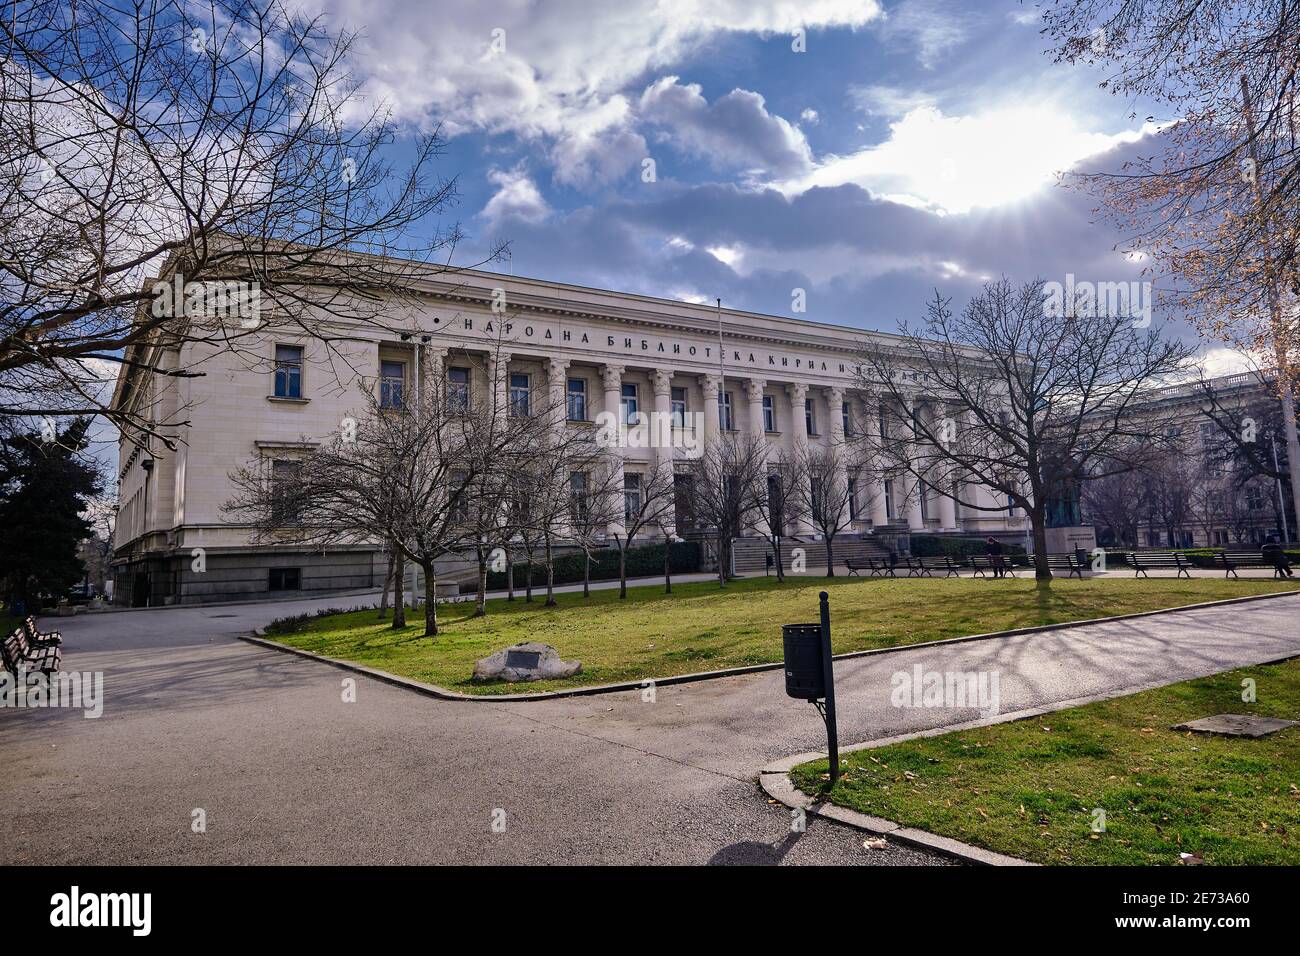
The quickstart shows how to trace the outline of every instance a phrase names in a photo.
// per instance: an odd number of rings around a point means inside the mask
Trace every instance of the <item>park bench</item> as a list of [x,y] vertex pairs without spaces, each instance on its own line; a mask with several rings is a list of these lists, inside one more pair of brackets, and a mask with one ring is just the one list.
[[1237,569],[1242,568],[1269,568],[1273,570],[1274,577],[1285,577],[1272,560],[1266,559],[1259,551],[1219,551],[1210,557],[1212,567],[1225,570],[1225,579],[1230,575],[1234,578],[1238,578]]
[[34,616],[28,615],[25,619],[22,626],[25,631],[29,643],[36,647],[47,645],[62,645],[62,634],[58,631],[40,632],[37,628]]
[[1190,578],[1189,571],[1193,566],[1190,560],[1184,553],[1176,551],[1157,551],[1139,552],[1135,551],[1129,553],[1129,559],[1135,569],[1135,578],[1139,576],[1148,577],[1147,571],[1151,570],[1177,568],[1176,577],[1186,576]]
[[892,577],[897,577],[895,572],[898,565],[896,558],[892,556],[887,557],[867,557],[867,566],[869,570],[869,576]]
[[999,569],[1005,570],[1008,576],[1015,577],[1014,564],[1004,555],[991,556],[987,555],[976,555],[969,558],[975,576],[985,577],[985,571],[990,572]]
[[872,569],[869,563],[863,562],[850,558],[844,558],[844,564],[848,572],[848,576],[861,576],[859,572],[866,571],[870,572]]
[[1047,554],[1046,557],[1049,569],[1053,571],[1067,571],[1067,577],[1077,576],[1082,580],[1082,572],[1087,569],[1084,563],[1079,562],[1077,554],[1071,552],[1060,554]]
[[944,577],[959,576],[961,567],[958,563],[954,562],[951,556],[947,555],[927,557],[920,558],[920,562],[924,569],[926,576],[934,576],[929,572],[940,571],[946,572]]
[[12,631],[0,646],[4,669],[16,675],[21,666],[29,670],[52,673],[58,670],[61,662],[61,649],[57,644],[49,643],[34,645],[28,640],[25,626],[19,626]]

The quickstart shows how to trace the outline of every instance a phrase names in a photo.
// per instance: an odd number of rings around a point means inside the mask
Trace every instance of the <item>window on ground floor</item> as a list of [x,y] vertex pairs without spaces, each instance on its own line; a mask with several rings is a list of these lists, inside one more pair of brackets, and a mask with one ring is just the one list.
[[297,567],[269,568],[269,590],[275,591],[282,590],[299,590],[301,585],[301,569]]

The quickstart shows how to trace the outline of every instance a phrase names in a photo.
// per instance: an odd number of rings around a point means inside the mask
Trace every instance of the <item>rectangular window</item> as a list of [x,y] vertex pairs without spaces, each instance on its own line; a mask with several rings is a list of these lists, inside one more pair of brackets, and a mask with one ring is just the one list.
[[878,423],[879,433],[881,438],[890,438],[890,433],[889,420],[886,407],[882,404],[878,409]]
[[641,475],[634,473],[626,473],[624,477],[624,490],[625,520],[631,521],[634,515],[639,515],[642,506],[641,497]]
[[850,477],[848,480],[848,507],[850,520],[858,520],[857,485],[857,478]]
[[530,413],[530,376],[525,373],[510,373],[509,378],[509,393],[508,400],[509,414],[514,417],[527,417]]
[[277,345],[275,351],[274,396],[282,398],[302,398],[302,382],[303,348],[298,346]]
[[808,435],[813,436],[817,435],[814,400],[811,398],[805,398],[805,416],[806,430]]
[[888,479],[883,482],[883,487],[885,503],[885,510],[887,519],[892,520],[896,517],[896,508],[894,492],[894,479]]
[[929,512],[929,486],[922,481],[918,486],[919,506],[922,520],[926,520],[930,517]]
[[687,389],[683,387],[671,387],[671,414],[672,426],[676,428],[684,428],[687,414]]
[[588,477],[586,472],[570,472],[569,479],[571,509],[576,520],[583,523],[587,520],[589,512],[588,487]]
[[588,421],[586,400],[587,396],[586,385],[586,380],[581,378],[569,378],[567,382],[567,407],[566,416],[569,421]]
[[628,425],[635,425],[639,420],[638,412],[639,408],[638,393],[638,386],[634,383],[624,383],[621,388],[621,421]]
[[273,460],[271,464],[271,521],[276,524],[291,523],[299,519],[299,509],[294,495],[299,483],[301,462],[288,460]]
[[461,367],[450,367],[447,373],[447,401],[451,411],[463,413],[468,411],[470,399],[470,369]]
[[729,431],[734,430],[734,425],[732,415],[732,393],[728,391],[720,391],[718,396],[720,428],[724,431]]
[[449,476],[449,509],[454,523],[465,524],[470,520],[468,474],[462,470],[453,470]]
[[288,568],[270,568],[268,586],[271,591],[286,590],[299,590],[301,586],[301,569],[296,567]]
[[773,433],[777,431],[775,410],[773,397],[764,395],[762,399],[763,423],[765,432]]
[[381,365],[380,390],[380,404],[382,408],[404,408],[404,402],[405,362],[383,361]]
[[842,424],[843,434],[846,438],[851,437],[853,433],[852,425],[851,406],[847,401],[842,404]]

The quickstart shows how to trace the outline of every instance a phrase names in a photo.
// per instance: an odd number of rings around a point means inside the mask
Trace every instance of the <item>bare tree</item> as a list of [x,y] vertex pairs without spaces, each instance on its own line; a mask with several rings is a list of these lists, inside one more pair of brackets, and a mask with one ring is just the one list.
[[762,440],[747,436],[724,435],[707,445],[699,459],[695,460],[691,484],[694,509],[698,522],[710,532],[714,540],[720,586],[724,586],[731,575],[732,542],[750,523],[763,518],[763,506],[767,499],[768,454]]
[[326,342],[336,360],[347,361],[344,351],[332,347],[355,322],[386,327],[405,313],[415,278],[440,269],[455,248],[458,227],[429,228],[456,198],[456,184],[432,173],[444,143],[437,129],[412,141],[405,169],[390,165],[381,149],[396,133],[384,103],[365,103],[347,66],[355,37],[326,30],[324,16],[303,18],[283,0],[144,0],[135,4],[111,0],[10,0],[0,17],[0,416],[100,414],[114,421],[132,441],[155,436],[171,449],[185,409],[159,415],[149,401],[111,401],[113,371],[175,377],[202,374],[171,360],[180,345],[196,342],[265,362],[250,346],[274,328]]
[[[903,325],[901,345],[865,345],[860,352],[860,386],[880,399],[890,412],[890,427],[864,433],[862,458],[883,474],[908,475],[917,488],[927,483],[969,510],[1000,511],[1010,502],[1030,516],[1038,579],[1050,581],[1046,544],[1048,503],[1088,481],[1135,468],[1149,451],[1167,443],[1169,415],[1155,405],[1133,414],[1151,386],[1184,369],[1193,347],[1139,328],[1129,315],[1097,315],[1084,301],[1055,308],[1040,279],[1015,288],[1006,278],[987,284],[958,315],[937,292],[918,328]],[[980,486],[1001,496],[997,502],[979,501]]]
[[1296,426],[1297,356],[1300,332],[1300,115],[1297,111],[1297,87],[1300,82],[1300,7],[1287,0],[1058,0],[1042,15],[1059,60],[1108,66],[1103,84],[1119,96],[1151,102],[1169,118],[1153,145],[1120,169],[1077,176],[1079,182],[1102,199],[1104,207],[1165,289],[1164,295],[1205,332],[1241,351],[1264,355],[1277,372],[1271,383],[1279,398],[1293,510],[1300,514],[1300,440]]
[[1098,544],[1134,547],[1139,544],[1138,530],[1146,513],[1142,471],[1132,470],[1111,473],[1084,484],[1081,503],[1086,517],[1098,531]]
[[654,466],[641,473],[625,473],[621,521],[615,522],[612,534],[619,556],[620,601],[627,598],[626,559],[628,546],[643,530],[659,527],[675,510],[675,489],[673,472],[667,468]]
[[811,523],[822,536],[826,554],[827,576],[834,577],[833,538],[851,527],[853,505],[848,473],[857,465],[848,446],[837,445],[829,447],[798,448],[781,470],[787,520],[801,518]]

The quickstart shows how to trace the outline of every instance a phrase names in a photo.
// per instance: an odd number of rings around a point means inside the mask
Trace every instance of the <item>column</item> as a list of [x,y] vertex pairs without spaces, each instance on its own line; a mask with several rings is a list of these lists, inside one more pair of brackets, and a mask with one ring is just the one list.
[[602,367],[604,398],[604,411],[612,414],[615,418],[616,426],[612,433],[619,437],[609,449],[609,464],[611,471],[609,488],[611,516],[615,519],[609,522],[608,533],[621,535],[625,529],[623,521],[623,478],[624,474],[623,459],[625,431],[621,422],[621,376],[625,370],[623,366],[608,364]]
[[491,378],[490,386],[495,416],[499,418],[507,417],[508,402],[509,364],[512,356],[510,352],[504,351],[499,351],[488,358]]
[[[802,383],[792,383],[785,386],[791,402],[791,428],[793,436],[793,449],[796,456],[806,454],[808,449],[808,440],[805,407],[808,386]],[[793,525],[793,533],[800,536],[810,536],[815,532],[804,516],[800,515]],[[791,494],[787,490],[787,498]]]
[[[940,526],[942,530],[956,530],[956,502],[947,494],[942,494],[938,502]],[[950,484],[946,480],[942,483],[944,491],[950,490]]]
[[[435,407],[441,407],[446,400],[445,379],[445,360],[449,350],[445,347],[420,344],[417,348],[418,359],[417,382],[411,385],[415,388],[414,403],[417,408],[431,401]],[[432,390],[441,390],[440,395]]]
[[873,485],[868,491],[870,498],[869,504],[871,521],[874,529],[878,529],[888,524],[889,518],[887,513],[884,486],[885,476],[882,469],[882,454],[879,446],[883,440],[880,431],[880,412],[878,396],[869,396],[866,405],[866,419],[864,423],[869,460],[867,464],[867,472]]
[[[763,418],[763,393],[767,383],[760,379],[748,379],[745,386],[748,409],[748,430],[753,439],[763,451],[764,462],[768,456]],[[769,537],[771,533],[770,513],[758,517],[754,523],[754,530],[765,537]]]
[[704,400],[704,446],[705,450],[716,446],[721,433],[719,404],[720,378],[715,375],[704,375],[699,378]]
[[[902,475],[903,506],[909,529],[916,530],[924,528],[924,520],[921,507],[921,486],[917,477],[909,472]],[[906,436],[910,460],[915,460],[916,443],[913,425],[913,416],[916,412],[914,400],[911,396],[903,401],[901,409],[903,419],[901,440]]]
[[[848,480],[847,467],[848,450],[845,441],[842,408],[845,398],[844,389],[837,387],[830,387],[826,392],[830,415],[829,432],[832,452],[835,456],[836,465],[834,479],[839,489],[846,489]],[[837,496],[842,492],[837,492]]]
[[[654,395],[654,415],[650,433],[654,444],[655,466],[670,487],[673,480],[674,462],[673,430],[671,420],[671,389],[672,371],[664,369],[657,369],[653,372],[652,379]],[[664,528],[665,536],[670,539],[675,533],[675,526],[670,522],[666,522]]]
[[562,440],[567,418],[567,375],[569,361],[558,358],[548,358],[545,363],[548,388],[547,396],[548,404],[548,412],[552,417],[554,434],[557,440]]

